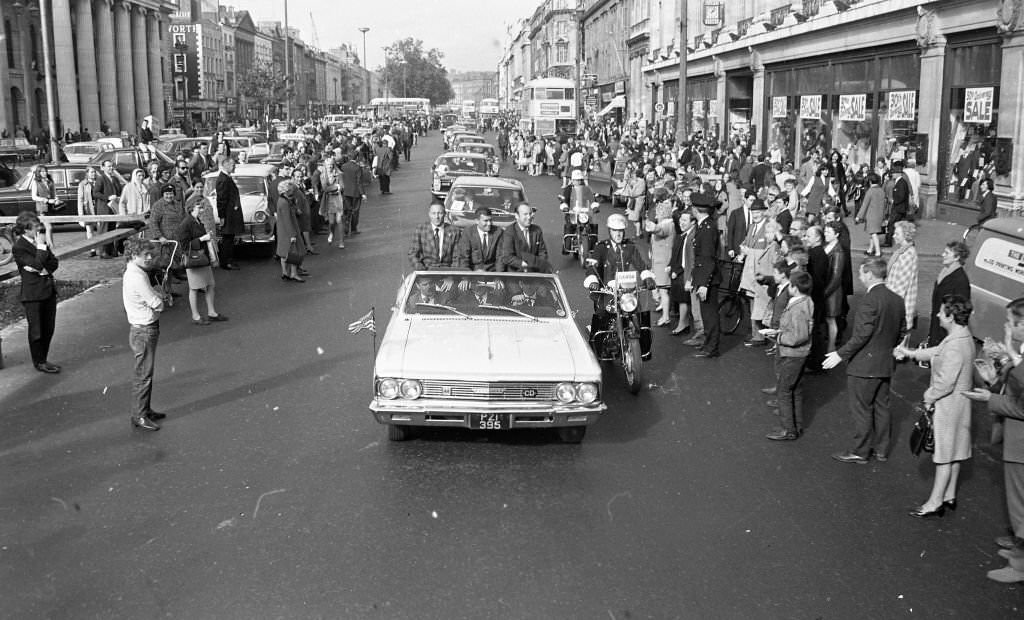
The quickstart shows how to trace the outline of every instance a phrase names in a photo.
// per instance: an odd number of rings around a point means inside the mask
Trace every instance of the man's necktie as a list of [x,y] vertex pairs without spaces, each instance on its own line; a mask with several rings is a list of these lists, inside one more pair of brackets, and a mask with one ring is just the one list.
[[527,247],[529,250],[530,246],[530,237],[528,229],[523,229],[524,238],[525,238]]
[[484,231],[483,236],[483,240],[482,242],[485,252],[488,247],[488,233]]
[[440,260],[441,256],[441,246],[440,239],[439,230],[436,226],[433,233],[435,247],[438,260]]

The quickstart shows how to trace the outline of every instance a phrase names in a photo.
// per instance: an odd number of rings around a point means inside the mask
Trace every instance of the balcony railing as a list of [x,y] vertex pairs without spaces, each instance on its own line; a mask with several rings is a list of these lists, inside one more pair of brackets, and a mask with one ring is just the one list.
[[815,16],[819,13],[821,5],[821,0],[803,0],[803,13],[806,17],[810,17]]
[[746,35],[749,29],[752,24],[753,20],[752,18],[746,18],[737,22],[737,32],[740,37],[742,37]]
[[649,29],[650,19],[648,18],[644,18],[639,21],[635,23],[630,25],[630,38],[636,37],[636,36],[648,33]]
[[702,49],[704,41],[704,34],[702,33],[694,37],[694,46],[696,50]]
[[773,26],[778,27],[782,26],[785,19],[789,14],[791,10],[791,4],[787,4],[772,10],[770,14],[770,24]]

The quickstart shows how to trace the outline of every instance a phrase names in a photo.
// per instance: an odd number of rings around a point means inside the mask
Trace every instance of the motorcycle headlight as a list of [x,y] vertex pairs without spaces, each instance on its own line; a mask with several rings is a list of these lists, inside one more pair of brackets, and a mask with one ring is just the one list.
[[268,218],[268,212],[260,210],[255,212],[253,218],[254,216],[254,223],[261,224],[266,222]]
[[578,221],[581,223],[585,224],[589,222],[590,218],[589,214],[585,212],[581,212],[579,213],[578,214]]
[[408,399],[418,399],[422,393],[422,386],[418,380],[404,380],[400,386],[400,391],[403,398]]
[[598,388],[596,384],[592,383],[582,383],[577,386],[576,392],[578,400],[588,404],[594,402],[598,397]]
[[623,293],[619,300],[620,307],[625,312],[632,312],[636,310],[638,303],[636,295],[629,293]]
[[563,403],[569,403],[576,399],[576,390],[574,385],[570,383],[559,383],[556,388],[556,398]]
[[382,397],[388,399],[394,399],[398,397],[399,393],[399,384],[397,380],[393,379],[381,379],[378,384],[378,394]]

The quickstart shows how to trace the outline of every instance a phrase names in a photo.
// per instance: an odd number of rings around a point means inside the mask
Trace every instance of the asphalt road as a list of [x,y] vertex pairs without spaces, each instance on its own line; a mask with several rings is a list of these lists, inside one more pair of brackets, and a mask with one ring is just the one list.
[[[62,304],[52,358],[66,369],[56,377],[31,371],[20,331],[3,340],[8,367],[0,372],[0,608],[4,618],[582,618],[1020,618],[1024,588],[990,583],[984,572],[1002,565],[991,539],[1004,531],[1001,465],[986,445],[988,424],[979,414],[975,457],[965,466],[957,513],[925,523],[905,515],[929,492],[933,467],[905,451],[910,404],[920,396],[926,377],[917,367],[902,367],[898,379],[897,449],[888,464],[842,465],[828,458],[852,437],[841,373],[809,378],[808,433],[798,442],[779,444],[764,439],[774,422],[757,388],[771,383],[770,366],[762,351],[743,348],[740,335],[724,338],[722,358],[695,361],[677,339],[660,329],[642,393],[630,396],[616,367],[607,368],[605,391],[610,410],[579,445],[564,445],[548,433],[489,434],[435,429],[408,443],[390,443],[368,411],[372,362],[368,335],[349,336],[344,327],[374,305],[382,330],[406,263],[406,242],[428,206],[429,164],[440,147],[435,131],[394,176],[392,197],[372,196],[363,216],[363,235],[307,261],[313,275],[305,285],[282,282],[275,264],[246,260],[242,272],[217,272],[219,308],[231,321],[197,328],[181,305],[163,317],[154,404],[169,415],[159,434],[131,432],[127,412],[131,362],[118,282]],[[550,246],[558,247],[557,179],[524,177]],[[582,321],[590,319],[580,268],[553,254]]]

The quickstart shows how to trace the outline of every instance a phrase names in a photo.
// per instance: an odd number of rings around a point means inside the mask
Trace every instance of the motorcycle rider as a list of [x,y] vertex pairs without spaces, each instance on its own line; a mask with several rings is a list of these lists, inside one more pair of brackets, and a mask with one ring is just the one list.
[[[609,216],[606,224],[609,231],[609,239],[599,242],[595,249],[593,258],[587,260],[587,276],[584,281],[584,286],[590,290],[595,309],[590,328],[591,335],[611,328],[612,314],[608,312],[603,295],[595,294],[601,287],[603,283],[614,282],[617,272],[634,271],[638,272],[643,287],[650,291],[656,288],[654,276],[640,248],[624,235],[628,224],[625,215],[616,213]],[[640,346],[643,359],[649,359],[651,352],[651,318],[648,304],[644,303],[637,310],[641,320]]]
[[[597,214],[600,205],[594,192],[585,182],[585,176],[582,170],[573,170],[571,174],[572,184],[562,189],[560,209],[564,212],[562,255],[568,254],[567,245],[565,239],[576,234],[576,226],[573,222],[573,213],[577,208],[588,211],[592,214]],[[592,218],[587,225],[592,244],[596,241],[598,233],[597,222]]]

